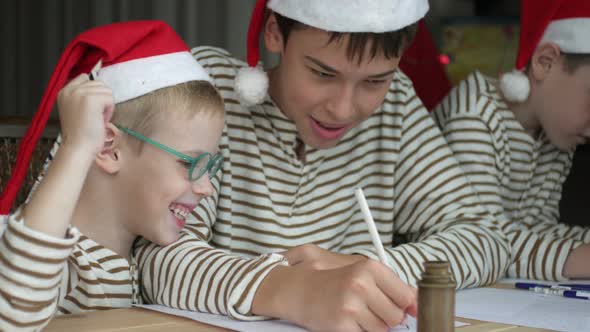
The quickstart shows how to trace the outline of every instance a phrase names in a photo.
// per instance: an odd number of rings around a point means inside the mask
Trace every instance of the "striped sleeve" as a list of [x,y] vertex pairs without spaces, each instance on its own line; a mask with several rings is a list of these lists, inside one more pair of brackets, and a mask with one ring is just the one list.
[[[517,225],[508,232],[512,247],[512,255],[511,264],[507,273],[507,277],[546,280],[562,281],[567,279],[562,273],[566,261],[569,255],[574,249],[583,244],[583,242],[571,237],[557,237],[550,234],[539,233]],[[569,227],[565,225],[553,225],[560,228]]]
[[[225,159],[223,168],[212,181],[216,194],[203,200],[187,220],[187,225],[178,241],[166,247],[161,247],[152,243],[142,242],[135,251],[142,280],[142,295],[147,302],[160,304],[180,309],[227,315],[242,320],[256,320],[265,318],[251,314],[251,306],[256,291],[261,282],[274,266],[288,264],[282,255],[274,254],[266,254],[251,258],[244,258],[213,247],[209,243],[212,237],[211,228],[216,219],[217,210],[230,207],[217,206],[219,197],[219,178],[228,188],[231,175],[227,155]],[[220,147],[220,151],[226,152],[227,148]]]
[[250,259],[228,254],[224,251],[214,248],[204,241],[197,235],[187,230],[176,243],[167,247],[159,247],[151,243],[144,243],[137,250],[142,280],[142,295],[146,302],[160,304],[179,309],[196,311],[227,315],[237,319],[246,320],[253,320],[265,318],[252,315],[251,306],[255,292],[262,281],[274,266],[286,263],[281,255],[273,254],[263,255]]
[[[466,175],[478,194],[482,204],[496,217],[505,220],[504,229],[511,244],[511,257],[507,273],[507,277],[549,280],[564,280],[562,273],[565,262],[570,252],[585,241],[589,243],[590,235],[587,229],[558,224],[558,197],[551,199],[555,204],[544,204],[535,215],[535,218],[527,218],[516,220],[508,220],[501,195],[505,181],[508,177],[502,175],[508,171],[500,168],[509,164],[504,157],[510,152],[504,152],[507,142],[503,142],[498,134],[499,128],[490,128],[490,121],[486,122],[481,115],[471,112],[444,109],[451,104],[443,103],[439,109],[435,110],[435,117],[443,129],[443,134]],[[465,85],[455,92],[459,96],[456,100],[467,100],[469,88]],[[560,194],[562,181],[557,181],[558,188],[552,191],[553,196]],[[493,112],[483,106],[481,113]],[[467,105],[458,103],[454,106],[460,105]],[[487,102],[487,108],[491,107]]]
[[565,179],[555,184],[557,188],[552,191],[551,200],[554,204],[544,204],[536,214],[534,218],[525,218],[520,223],[515,222],[511,223],[511,228],[508,233],[511,241],[513,258],[508,273],[508,277],[560,281],[567,280],[563,273],[566,260],[572,251],[581,245],[590,243],[590,228],[559,223],[559,209],[558,205],[561,195],[561,185]]
[[[400,159],[395,174],[395,203],[397,232],[415,234],[414,242],[389,249],[389,264],[406,282],[415,285],[423,268],[424,260],[449,260],[458,288],[475,287],[493,283],[505,273],[509,258],[509,246],[507,240],[495,218],[479,206],[477,196],[468,183],[439,130],[417,97],[413,95],[408,101],[406,107],[409,111],[404,118],[404,130],[400,150]],[[371,250],[365,249],[358,252],[371,257],[377,257]]]
[[533,226],[532,230],[540,234],[552,237],[565,238],[569,238],[578,241],[580,241],[586,244],[590,243],[590,227],[583,227],[574,225],[558,224],[553,223],[549,220],[548,220]]
[[58,300],[59,289],[62,279],[63,272],[68,257],[72,251],[78,239],[78,234],[74,230],[66,239],[59,239],[31,229],[26,226],[18,211],[13,216],[3,218],[4,231],[2,232],[0,246],[0,331],[39,331],[48,323],[55,312]]

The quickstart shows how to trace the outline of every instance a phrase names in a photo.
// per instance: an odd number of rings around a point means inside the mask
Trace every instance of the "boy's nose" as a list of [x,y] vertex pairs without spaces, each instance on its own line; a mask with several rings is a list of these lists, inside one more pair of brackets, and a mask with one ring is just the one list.
[[354,106],[354,97],[353,99],[354,92],[351,87],[346,86],[339,90],[339,94],[335,94],[330,104],[329,110],[332,120],[341,123],[346,123],[350,121],[354,118],[355,109]]
[[205,197],[210,196],[213,194],[214,189],[211,182],[209,177],[207,173],[197,180],[192,182],[192,190],[194,194]]

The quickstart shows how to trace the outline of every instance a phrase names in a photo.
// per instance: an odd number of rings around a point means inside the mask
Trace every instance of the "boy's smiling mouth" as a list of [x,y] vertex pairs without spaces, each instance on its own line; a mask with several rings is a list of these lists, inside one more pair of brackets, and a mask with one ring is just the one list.
[[177,225],[179,228],[183,228],[186,222],[186,219],[191,212],[196,206],[197,205],[190,205],[174,202],[169,205],[169,210],[174,217]]

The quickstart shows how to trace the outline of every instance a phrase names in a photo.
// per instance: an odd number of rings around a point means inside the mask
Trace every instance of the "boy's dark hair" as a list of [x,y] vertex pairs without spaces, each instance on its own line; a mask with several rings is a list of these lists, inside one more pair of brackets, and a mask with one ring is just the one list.
[[[417,31],[417,24],[415,23],[396,31],[380,33],[361,32],[353,33],[330,32],[330,38],[328,43],[338,40],[349,34],[347,49],[347,55],[350,60],[357,59],[359,63],[362,61],[365,49],[368,44],[371,44],[370,53],[370,57],[373,58],[379,54],[383,54],[388,59],[401,56],[403,52],[409,45],[412,41]],[[309,27],[300,22],[281,15],[275,12],[267,12],[268,16],[275,15],[282,36],[286,45],[290,33],[293,29]]]
[[573,74],[579,67],[590,64],[590,54],[584,54],[568,53],[562,52],[563,57],[564,55],[565,61],[565,69],[569,74]]

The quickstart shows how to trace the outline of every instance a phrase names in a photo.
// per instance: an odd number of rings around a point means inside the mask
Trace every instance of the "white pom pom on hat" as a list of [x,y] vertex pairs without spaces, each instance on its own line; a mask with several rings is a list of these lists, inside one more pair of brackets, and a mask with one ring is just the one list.
[[242,68],[238,71],[235,79],[234,88],[242,105],[251,106],[261,103],[265,98],[268,88],[268,77],[264,70],[258,64],[260,56],[259,43],[260,33],[262,29],[264,18],[264,13],[266,6],[266,0],[262,1],[259,0],[255,5],[249,25],[247,39],[247,61],[248,67]]
[[267,7],[281,15],[302,23],[325,31],[349,33],[358,32],[368,32],[379,33],[398,30],[416,22],[426,14],[429,8],[428,0],[282,0],[258,0],[254,8],[248,30],[247,45],[247,61],[249,68],[243,68],[239,70],[235,80],[234,88],[241,103],[246,106],[258,104],[264,100],[268,87],[268,77],[259,64],[259,40],[264,20],[264,12]]
[[590,39],[586,37],[590,34],[590,0],[546,0],[543,6],[539,6],[538,0],[521,0],[521,21],[519,47],[516,63],[516,69],[503,75],[500,79],[500,89],[507,100],[514,102],[525,102],[530,93],[530,82],[524,71],[538,45],[547,42],[551,42],[557,44],[562,52],[573,53],[590,54]]
[[268,88],[269,80],[267,74],[258,66],[254,67],[244,67],[239,70],[235,80],[235,87],[238,92],[240,103],[246,106],[252,106],[261,103],[265,98]]
[[524,102],[528,97],[530,93],[530,83],[527,77],[523,71],[513,70],[514,71],[503,74],[500,79],[500,88],[505,98],[510,101],[517,102]]

